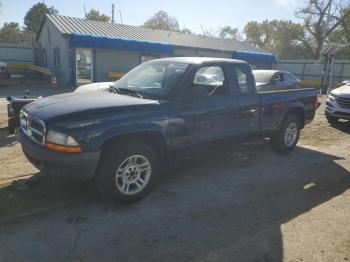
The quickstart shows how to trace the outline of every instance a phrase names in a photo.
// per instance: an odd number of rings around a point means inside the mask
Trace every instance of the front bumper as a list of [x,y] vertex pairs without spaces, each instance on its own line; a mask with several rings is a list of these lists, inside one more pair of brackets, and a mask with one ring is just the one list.
[[22,130],[19,130],[19,142],[21,143],[23,152],[29,161],[37,168],[46,172],[51,175],[59,176],[74,179],[90,179],[94,177],[100,156],[100,151],[94,152],[70,153],[59,152],[48,149],[34,142],[25,135]]
[[326,104],[325,107],[325,114],[328,116],[341,119],[345,119],[350,120],[350,109],[343,108],[339,106],[336,100],[334,99],[327,98]]

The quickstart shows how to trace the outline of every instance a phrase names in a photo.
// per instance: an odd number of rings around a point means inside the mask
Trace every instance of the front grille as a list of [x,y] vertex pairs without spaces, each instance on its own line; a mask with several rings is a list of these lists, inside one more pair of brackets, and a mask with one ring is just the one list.
[[343,112],[339,112],[337,111],[333,113],[333,114],[341,116],[350,117],[350,113]]
[[350,98],[340,97],[337,98],[337,103],[338,103],[340,107],[348,109],[350,109]]
[[333,109],[333,105],[327,101],[326,104],[326,106],[332,107]]
[[43,144],[44,144],[46,128],[42,120],[36,118],[29,115],[26,111],[22,110],[20,116],[20,125],[22,130],[29,138],[38,143]]

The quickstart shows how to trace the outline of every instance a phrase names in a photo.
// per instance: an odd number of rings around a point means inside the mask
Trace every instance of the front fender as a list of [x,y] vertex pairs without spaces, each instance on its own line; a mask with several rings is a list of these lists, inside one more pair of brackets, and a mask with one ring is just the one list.
[[129,136],[139,134],[154,133],[162,137],[163,141],[167,144],[168,144],[168,131],[167,127],[166,127],[152,123],[147,123],[149,124],[133,124],[129,126],[113,128],[108,130],[101,135],[96,142],[97,142],[95,147],[100,148],[108,141],[121,137]]

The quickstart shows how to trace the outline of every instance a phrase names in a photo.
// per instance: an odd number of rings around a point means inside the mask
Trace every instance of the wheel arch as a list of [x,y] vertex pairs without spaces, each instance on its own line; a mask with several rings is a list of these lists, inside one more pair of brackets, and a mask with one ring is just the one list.
[[154,149],[159,158],[160,164],[168,163],[169,160],[168,155],[168,150],[167,141],[163,134],[156,130],[141,130],[133,132],[123,133],[112,136],[105,140],[101,145],[101,150],[103,154],[105,148],[111,146],[117,145],[119,143],[124,143],[127,141],[138,141],[146,144]]
[[287,117],[291,115],[295,115],[299,118],[301,125],[301,129],[304,128],[305,124],[305,111],[303,105],[294,105],[296,106],[292,106],[286,109],[280,120],[279,127],[281,126],[283,122]]

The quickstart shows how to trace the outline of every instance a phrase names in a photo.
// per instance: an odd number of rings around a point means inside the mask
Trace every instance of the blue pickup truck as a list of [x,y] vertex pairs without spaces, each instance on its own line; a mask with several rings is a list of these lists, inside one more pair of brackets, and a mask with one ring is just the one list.
[[316,90],[312,89],[300,89],[257,93],[255,81],[250,65],[240,60],[208,58],[187,58],[158,59],[141,64],[105,90],[86,92],[77,92],[53,96],[37,100],[27,105],[21,110],[20,119],[19,139],[25,155],[34,166],[46,172],[76,179],[95,179],[98,188],[104,196],[117,202],[127,204],[140,200],[148,193],[162,169],[177,161],[226,146],[259,138],[270,138],[271,144],[279,152],[288,153],[296,146],[301,129],[314,118],[317,100]]

